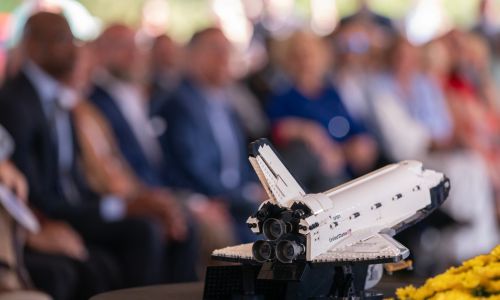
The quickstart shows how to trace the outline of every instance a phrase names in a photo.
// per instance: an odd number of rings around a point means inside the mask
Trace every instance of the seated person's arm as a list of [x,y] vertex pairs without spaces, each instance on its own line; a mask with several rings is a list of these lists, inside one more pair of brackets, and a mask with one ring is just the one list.
[[41,223],[41,231],[35,234],[29,233],[27,237],[27,246],[33,249],[44,253],[64,255],[74,259],[82,261],[86,259],[88,255],[87,250],[83,241],[79,234],[70,226],[66,223],[42,218]]
[[15,193],[17,197],[24,201],[27,201],[28,189],[26,181],[24,177],[15,167],[9,160],[0,161],[0,182]]
[[322,162],[322,166],[327,173],[336,173],[345,167],[345,160],[341,146],[333,141],[329,136],[325,129],[313,121],[292,117],[287,117],[281,119],[275,123],[273,130],[273,139],[279,144],[285,145],[291,141],[301,141],[311,149],[318,157]]
[[90,103],[82,100],[75,108],[74,113],[75,117],[76,131],[80,146],[87,178],[92,187],[98,192],[102,194],[112,194],[126,199],[130,199],[139,193],[141,186],[137,177],[135,177],[131,170],[125,162],[118,149],[116,141],[109,125],[99,111]]

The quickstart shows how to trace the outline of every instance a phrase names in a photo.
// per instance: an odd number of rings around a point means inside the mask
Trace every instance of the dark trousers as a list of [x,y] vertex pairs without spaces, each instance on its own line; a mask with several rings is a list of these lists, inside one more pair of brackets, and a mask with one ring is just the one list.
[[89,258],[85,261],[78,261],[65,256],[42,253],[27,249],[25,252],[25,262],[35,287],[43,291],[52,296],[54,300],[69,300],[78,299],[85,300],[96,294],[121,287],[121,276],[116,263],[111,257],[104,252],[93,248],[89,248]]
[[36,287],[50,294],[55,300],[78,299],[86,299],[95,294],[114,289],[171,282],[197,281],[196,267],[199,248],[194,227],[190,226],[189,238],[182,242],[166,242],[165,235],[154,221],[143,219],[129,218],[121,221],[108,223],[96,220],[82,224],[73,224],[89,245],[89,259],[84,262],[76,261],[64,256],[44,254],[26,250],[26,263],[31,276]]
[[196,267],[198,251],[196,232],[193,226],[189,227],[189,233],[186,241],[180,242],[167,241],[165,234],[159,225],[153,220],[141,218],[128,218],[121,221],[108,223],[95,220],[81,224],[73,224],[88,243],[94,244],[105,249],[115,257],[120,264],[126,287],[148,285],[169,282],[184,282],[197,280],[195,271]]
[[101,220],[90,220],[83,222],[71,222],[75,228],[83,237],[86,243],[98,246],[110,253],[116,259],[120,266],[120,270],[123,275],[124,283],[126,287],[146,285],[158,283],[161,273],[161,266],[158,262],[163,261],[163,237],[156,224],[147,220],[136,218],[129,218],[114,222],[105,222]]
[[200,246],[198,232],[195,226],[189,225],[188,238],[184,241],[180,242],[168,241],[165,250],[166,250],[165,261],[163,272],[163,278],[166,283],[188,282],[197,281],[198,277],[196,271],[198,260]]

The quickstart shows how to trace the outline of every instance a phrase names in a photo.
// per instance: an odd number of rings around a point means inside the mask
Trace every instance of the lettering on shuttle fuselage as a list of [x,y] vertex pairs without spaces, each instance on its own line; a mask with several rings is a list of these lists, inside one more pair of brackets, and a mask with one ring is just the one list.
[[337,240],[347,236],[351,234],[351,229],[350,229],[346,231],[330,238],[329,241],[331,243]]

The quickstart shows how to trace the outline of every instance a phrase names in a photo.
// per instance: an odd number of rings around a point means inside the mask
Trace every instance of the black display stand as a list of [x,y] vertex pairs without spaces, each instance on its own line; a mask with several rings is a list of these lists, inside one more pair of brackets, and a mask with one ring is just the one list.
[[236,265],[208,267],[205,280],[204,299],[239,299],[243,300],[266,299],[288,299],[292,300],[313,299],[360,299],[379,300],[383,299],[383,295],[375,292],[368,292],[364,290],[368,264],[357,263],[336,265],[332,264],[314,264],[310,262],[301,262],[293,264],[285,264],[277,262],[270,262],[262,264],[249,264],[245,263]]

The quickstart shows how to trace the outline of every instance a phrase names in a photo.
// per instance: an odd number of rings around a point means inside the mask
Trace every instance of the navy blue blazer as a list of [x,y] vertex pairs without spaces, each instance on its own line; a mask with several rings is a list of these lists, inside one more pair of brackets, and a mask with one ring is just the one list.
[[241,125],[234,111],[230,111],[230,118],[233,128],[237,134],[240,147],[240,163],[241,185],[230,190],[221,182],[220,175],[222,163],[221,154],[212,132],[207,109],[207,100],[193,83],[185,79],[172,94],[170,99],[160,108],[158,114],[166,120],[167,128],[164,134],[159,138],[168,164],[171,182],[177,186],[190,189],[207,195],[224,197],[231,201],[236,202],[236,206],[242,205],[246,200],[242,190],[244,184],[256,179],[249,167],[246,150],[245,139]]
[[71,171],[74,182],[82,199],[76,203],[66,198],[62,192],[62,188],[60,180],[57,147],[51,137],[49,125],[42,107],[40,98],[32,84],[22,71],[15,78],[6,82],[0,91],[0,122],[13,137],[15,144],[15,150],[12,156],[13,161],[26,177],[29,185],[29,200],[33,206],[46,215],[54,218],[66,220],[73,224],[85,222],[96,221],[100,219],[99,197],[89,188],[78,163],[78,144],[73,133],[73,142],[75,158]]
[[124,157],[132,168],[137,176],[145,183],[152,186],[161,186],[166,184],[161,173],[162,166],[154,166],[150,163],[141,147],[125,117],[110,94],[102,87],[95,85],[89,97],[90,101],[99,109],[111,127],[118,142],[118,145]]

